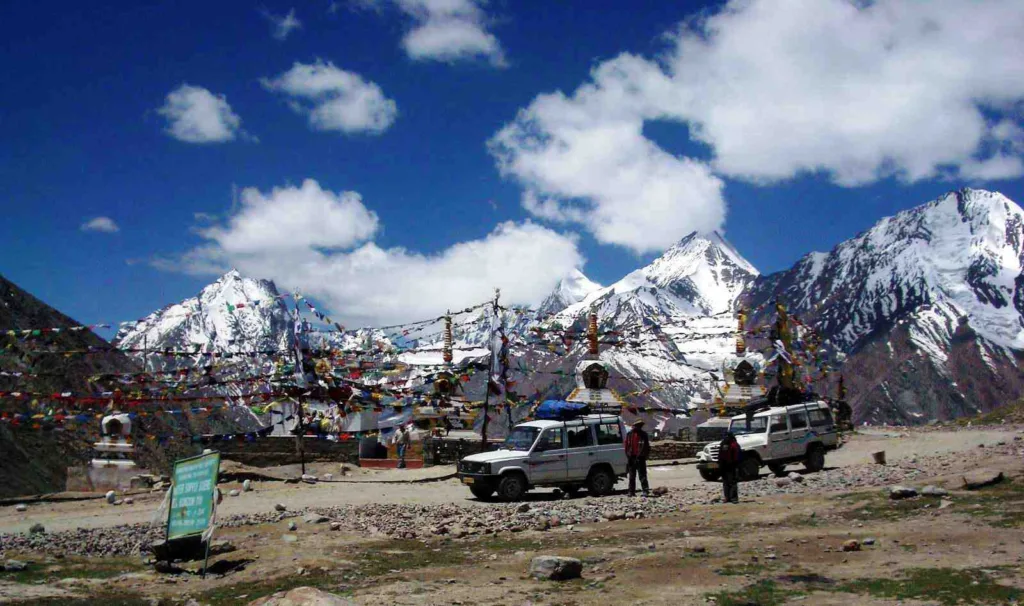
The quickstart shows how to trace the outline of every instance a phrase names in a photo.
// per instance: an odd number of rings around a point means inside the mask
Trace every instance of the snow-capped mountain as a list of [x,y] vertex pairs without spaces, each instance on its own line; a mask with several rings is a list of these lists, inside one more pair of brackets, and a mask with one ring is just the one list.
[[273,282],[242,277],[236,270],[232,270],[202,290],[197,296],[165,307],[133,325],[122,327],[113,342],[123,349],[154,349],[191,350],[198,347],[203,351],[227,352],[281,349],[289,347],[294,341],[293,323],[276,287]]
[[537,309],[537,318],[560,312],[566,308],[583,300],[592,293],[603,288],[600,284],[592,281],[578,269],[574,269],[568,276],[559,281],[554,290],[543,301]]
[[874,227],[824,253],[809,253],[790,269],[763,278],[747,293],[744,303],[754,308],[780,297],[799,318],[812,325],[840,351],[851,354],[844,367],[857,420],[919,422],[934,418],[949,418],[988,409],[1019,395],[1024,383],[1018,364],[1024,344],[1024,210],[1000,193],[965,188],[878,222]]

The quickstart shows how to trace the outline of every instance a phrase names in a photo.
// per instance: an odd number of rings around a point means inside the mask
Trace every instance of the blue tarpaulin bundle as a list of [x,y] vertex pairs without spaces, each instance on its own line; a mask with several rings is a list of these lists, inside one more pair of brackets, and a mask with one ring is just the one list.
[[576,402],[569,402],[558,400],[546,400],[539,405],[535,414],[536,419],[541,420],[566,420],[590,413],[590,408],[587,404]]

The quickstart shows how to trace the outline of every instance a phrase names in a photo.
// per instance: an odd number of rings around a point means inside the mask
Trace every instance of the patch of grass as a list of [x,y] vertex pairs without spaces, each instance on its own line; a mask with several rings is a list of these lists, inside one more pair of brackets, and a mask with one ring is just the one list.
[[77,558],[68,558],[52,563],[31,563],[26,570],[18,572],[0,572],[0,580],[23,584],[32,584],[53,579],[106,579],[141,570],[144,566],[137,560],[122,558],[107,558],[99,559]]
[[979,569],[967,569],[961,570],[944,568],[934,569],[909,569],[897,578],[861,579],[844,583],[836,587],[836,591],[859,594],[868,594],[876,597],[896,599],[924,599],[945,605],[1005,603],[1024,598],[1024,591],[999,584],[987,573]]
[[774,606],[784,604],[789,598],[802,594],[798,591],[784,588],[772,580],[762,580],[736,591],[726,591],[710,594],[715,599],[718,606],[745,606],[751,604],[756,604],[760,606]]
[[338,580],[330,574],[317,570],[304,575],[292,575],[275,578],[260,582],[250,582],[225,586],[211,590],[203,594],[199,602],[213,606],[230,606],[247,604],[255,599],[281,591],[285,591],[299,587],[308,586],[336,593],[342,593],[332,588],[337,586]]
[[925,505],[933,506],[937,503],[937,499],[929,497],[895,500],[890,499],[887,493],[854,493],[856,494],[841,495],[837,498],[841,501],[852,502],[858,506],[838,513],[845,520],[859,520],[864,521],[871,520],[894,521],[904,519],[932,510],[932,508],[926,509]]
[[715,573],[722,576],[756,576],[770,569],[768,565],[762,562],[731,562],[726,564],[720,568],[715,570]]
[[364,576],[382,576],[395,571],[403,571],[420,568],[440,566],[454,566],[466,563],[467,559],[462,550],[450,545],[442,547],[437,551],[427,545],[414,541],[394,541],[383,544],[380,548],[364,551],[357,559],[360,574]]
[[1017,528],[1024,527],[1024,484],[1007,480],[999,484],[974,491],[966,495],[954,497],[954,504],[950,511],[980,518],[988,525],[1001,528]]
[[1024,421],[1024,399],[995,409],[987,413],[973,417],[966,417],[955,420],[955,424],[959,426],[966,426],[969,421],[974,425],[997,425],[1005,423],[1018,423]]

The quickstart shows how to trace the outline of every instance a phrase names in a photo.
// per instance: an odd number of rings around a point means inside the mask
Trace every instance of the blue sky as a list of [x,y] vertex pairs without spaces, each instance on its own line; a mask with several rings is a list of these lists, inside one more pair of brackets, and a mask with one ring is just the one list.
[[[511,2],[460,0],[364,0],[357,2],[255,3],[220,2],[6,3],[0,10],[0,66],[5,74],[0,112],[0,192],[4,204],[2,274],[82,322],[129,320],[194,294],[225,265],[311,293],[339,316],[359,323],[405,319],[475,298],[502,280],[512,299],[535,300],[568,268],[585,258],[585,274],[608,285],[692,229],[723,227],[729,240],[763,273],[784,269],[810,250],[827,250],[883,217],[965,185],[995,189],[1023,202],[1021,112],[1024,102],[1024,49],[1018,33],[1024,19],[1018,2],[879,3],[862,9],[840,0],[779,4],[611,1]],[[178,132],[168,96],[186,84],[209,95],[181,99],[230,109]],[[305,211],[307,222],[283,223],[295,211]]]

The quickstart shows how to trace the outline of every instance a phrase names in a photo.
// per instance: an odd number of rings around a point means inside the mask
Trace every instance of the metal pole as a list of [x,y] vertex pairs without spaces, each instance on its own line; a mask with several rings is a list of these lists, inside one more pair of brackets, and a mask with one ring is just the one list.
[[[301,320],[299,308],[299,295],[297,291],[295,294],[295,308],[293,314],[293,331],[295,343],[295,368],[296,382],[299,387],[305,387],[305,378],[302,366],[301,343],[300,337],[301,333]],[[302,476],[306,474],[304,451],[304,434],[305,430],[304,415],[304,406],[301,394],[297,400],[298,405],[297,444],[300,456],[301,472]]]

